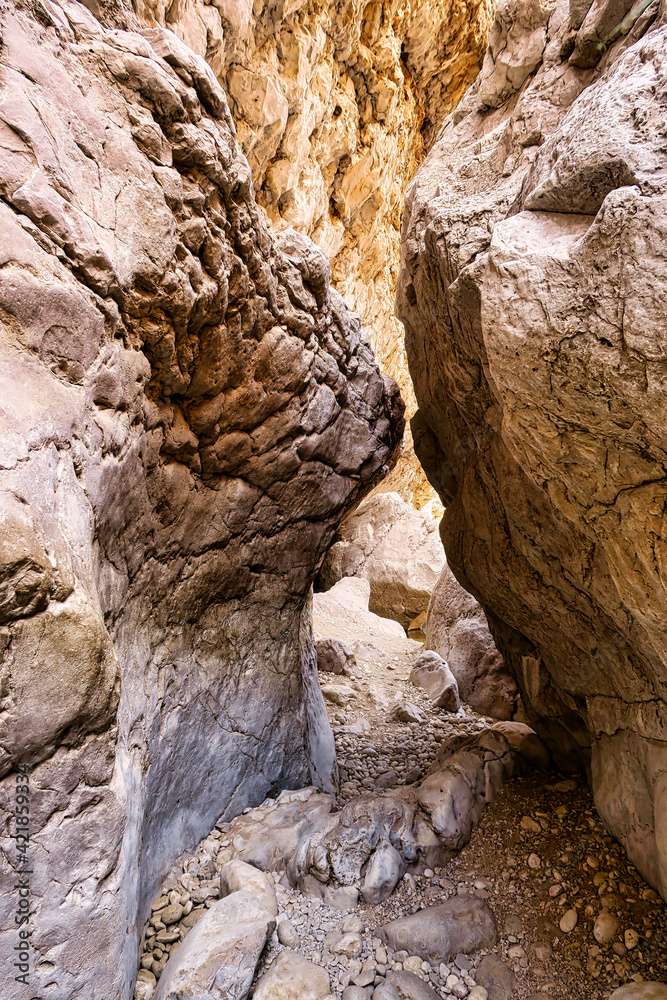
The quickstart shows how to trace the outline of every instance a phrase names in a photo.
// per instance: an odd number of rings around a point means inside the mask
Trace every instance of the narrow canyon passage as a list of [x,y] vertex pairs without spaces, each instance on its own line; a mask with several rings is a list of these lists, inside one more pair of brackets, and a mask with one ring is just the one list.
[[2,997],[30,1000],[667,1000],[667,600],[665,586],[665,303],[667,299],[667,8],[665,0],[254,0],[0,0],[0,736]]

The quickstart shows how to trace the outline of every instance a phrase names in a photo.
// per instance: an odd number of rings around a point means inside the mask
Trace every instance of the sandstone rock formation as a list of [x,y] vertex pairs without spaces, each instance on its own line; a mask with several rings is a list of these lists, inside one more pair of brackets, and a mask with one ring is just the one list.
[[320,582],[327,589],[345,577],[358,577],[368,580],[371,585],[369,607],[372,612],[384,618],[392,618],[407,628],[411,621],[427,609],[431,595],[445,562],[445,557],[435,521],[425,513],[416,510],[394,493],[378,493],[363,502],[341,525],[335,542],[327,553],[320,572]]
[[517,686],[494,642],[483,610],[475,598],[461,587],[448,565],[445,565],[430,598],[426,621],[426,645],[446,660],[457,681],[461,698],[479,713],[501,719],[511,719],[517,707]]
[[[238,146],[224,93],[209,66],[169,31],[107,29],[74,0],[2,6],[0,138],[0,381],[0,613],[3,852],[14,861],[13,791],[17,764],[30,766],[33,992],[58,1000],[128,999],[136,970],[137,934],[156,887],[173,859],[196,842],[222,812],[231,816],[275,790],[310,782],[331,787],[335,748],[318,685],[308,603],[310,585],[341,517],[386,468],[401,434],[401,404],[395,384],[378,373],[366,334],[330,285],[327,255],[292,229],[273,240],[257,209],[249,167]],[[13,923],[2,921],[2,954],[15,946]],[[13,890],[4,880],[3,913],[13,913]],[[3,996],[24,997],[23,986],[10,982]]]
[[[411,414],[414,404],[403,344],[403,331],[393,311],[399,256],[399,233],[403,194],[438,126],[477,74],[485,48],[494,5],[493,0],[379,0],[369,3],[341,0],[326,4],[309,0],[239,2],[188,0],[134,0],[134,7],[144,22],[167,25],[210,65],[228,95],[241,146],[248,158],[259,202],[276,230],[292,227],[308,235],[325,250],[332,264],[333,283],[370,331],[382,369],[398,380]],[[420,507],[433,496],[407,441],[402,460],[392,477],[392,487]]]
[[667,897],[667,676],[664,639],[667,623],[664,577],[665,429],[664,349],[665,241],[664,79],[667,72],[667,30],[664,3],[577,3],[502,3],[482,73],[444,128],[406,197],[398,312],[406,325],[408,354],[420,409],[412,424],[419,455],[447,507],[441,531],[456,578],[482,603],[498,646],[519,683],[527,714],[561,762],[590,767],[598,810],[646,878]]

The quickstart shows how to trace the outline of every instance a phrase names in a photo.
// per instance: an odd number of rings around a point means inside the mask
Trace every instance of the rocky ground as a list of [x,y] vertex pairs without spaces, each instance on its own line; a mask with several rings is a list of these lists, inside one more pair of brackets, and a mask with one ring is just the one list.
[[[599,822],[588,789],[576,780],[531,772],[506,784],[484,815],[469,844],[444,867],[411,866],[389,897],[375,906],[362,902],[355,888],[339,889],[334,905],[298,891],[279,871],[268,873],[276,887],[278,922],[257,967],[253,987],[259,997],[274,996],[260,983],[281,952],[296,953],[327,972],[331,995],[349,1000],[407,998],[411,1000],[435,1000],[435,996],[491,1000],[606,1000],[617,986],[633,980],[667,980],[667,909],[655,892],[647,886]],[[341,780],[338,806],[366,791],[409,784],[420,779],[432,763],[443,740],[454,734],[476,735],[490,723],[464,706],[454,714],[432,706],[427,696],[407,680],[421,646],[367,620],[353,624],[348,618],[342,631],[355,650],[355,677],[319,674],[336,741]],[[263,806],[230,823],[220,823],[192,856],[168,877],[148,927],[141,967],[148,971],[137,995],[150,998],[151,972],[158,978],[171,952],[220,895],[220,868],[253,840],[253,830],[267,819]],[[462,894],[488,901],[500,932],[495,946],[433,965],[410,953],[389,947],[379,928],[391,920]],[[332,633],[332,619],[316,599],[315,622],[318,633]],[[396,705],[415,713],[415,721],[396,721]]]

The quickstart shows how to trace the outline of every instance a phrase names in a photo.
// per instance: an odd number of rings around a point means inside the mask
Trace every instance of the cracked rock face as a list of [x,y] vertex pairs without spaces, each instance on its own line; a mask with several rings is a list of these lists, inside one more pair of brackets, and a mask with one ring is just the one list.
[[481,75],[446,124],[406,198],[398,308],[407,330],[408,355],[420,408],[412,424],[418,453],[447,508],[441,529],[450,567],[483,606],[496,642],[519,685],[527,714],[560,762],[590,768],[598,808],[610,831],[622,841],[641,873],[667,896],[667,673],[664,650],[667,609],[664,584],[665,400],[664,306],[667,289],[664,137],[667,48],[664,3],[637,6],[626,18],[627,4],[535,4],[502,4]]
[[[57,1000],[128,998],[136,967],[136,934],[157,885],[174,858],[197,842],[221,812],[231,817],[276,789],[310,782],[329,788],[335,763],[333,741],[318,686],[307,596],[318,565],[344,513],[387,467],[402,432],[402,406],[396,385],[377,370],[367,336],[330,285],[327,255],[294,229],[272,238],[257,209],[250,170],[237,144],[224,93],[207,64],[167,30],[107,30],[81,5],[66,0],[40,5],[38,20],[13,5],[2,6],[0,127],[0,634],[3,849],[12,861],[14,768],[31,766],[31,844],[34,969],[31,986]],[[21,984],[10,984],[8,997],[23,996]],[[11,886],[2,912],[14,912]],[[15,944],[12,931],[2,934],[3,947]]]
[[[473,81],[481,64],[495,4],[492,0],[372,0],[334,0],[329,4],[318,0],[218,0],[205,4],[198,0],[135,0],[134,7],[144,22],[166,24],[208,62],[227,93],[241,146],[248,158],[259,203],[276,231],[291,227],[310,236],[330,258],[334,285],[368,328],[382,369],[398,380],[410,414],[416,409],[403,344],[403,331],[393,314],[399,258],[400,216],[405,189],[444,118]],[[400,460],[391,477],[391,487],[419,508],[434,497],[407,439]]]

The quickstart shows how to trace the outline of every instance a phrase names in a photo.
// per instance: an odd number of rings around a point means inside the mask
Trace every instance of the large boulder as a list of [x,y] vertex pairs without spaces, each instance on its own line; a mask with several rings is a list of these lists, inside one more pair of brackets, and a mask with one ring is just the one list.
[[425,689],[435,707],[440,707],[455,713],[461,705],[457,680],[443,658],[437,653],[431,650],[425,650],[417,659],[410,675],[410,682],[416,686]]
[[[106,27],[81,2],[55,0],[46,4],[5,4],[0,12],[2,97],[0,132],[0,652],[3,699],[0,732],[3,817],[12,815],[18,767],[29,768],[31,867],[32,993],[64,998],[129,1000],[136,971],[137,932],[172,861],[199,841],[222,814],[228,818],[283,788],[313,783],[333,789],[336,753],[317,677],[308,598],[314,575],[341,519],[387,470],[400,436],[401,406],[395,384],[377,370],[368,336],[332,287],[325,253],[293,230],[272,237],[260,212],[223,91],[209,66],[168,29],[124,30],[122,4],[95,4]],[[3,884],[0,908],[9,914],[17,903],[12,884]],[[15,931],[3,922],[0,952],[12,953]],[[3,994],[12,1000],[26,992],[12,977]]]
[[481,714],[500,719],[511,719],[516,709],[518,693],[516,683],[497,648],[489,629],[484,611],[475,598],[461,587],[448,565],[445,565],[431,596],[426,617],[426,646],[446,660],[457,682],[461,699]]
[[351,677],[357,673],[355,655],[351,648],[342,640],[334,639],[321,639],[316,642],[317,667],[319,671],[332,673]]
[[667,674],[664,649],[667,618],[664,442],[667,434],[667,383],[663,377],[665,341],[667,178],[664,168],[665,109],[661,94],[667,67],[667,29],[662,5],[602,2],[591,4],[502,0],[484,72],[446,123],[406,195],[397,312],[405,324],[408,355],[419,407],[411,425],[419,456],[446,509],[440,530],[455,577],[480,601],[501,654],[519,686],[526,719],[548,744],[559,765],[589,773],[599,814],[647,880],[667,897]]
[[406,630],[415,617],[427,609],[431,594],[446,560],[435,521],[425,513],[416,510],[394,493],[379,493],[365,500],[340,526],[337,539],[326,555],[320,574],[321,584],[326,590],[345,577],[360,577],[370,582],[369,608],[375,614],[398,621]]
[[281,952],[269,970],[259,980],[253,993],[253,1000],[323,1000],[330,996],[330,981],[327,971],[304,958],[296,952],[286,950]]
[[497,941],[497,929],[494,916],[487,904],[479,898],[460,893],[439,905],[424,908],[412,914],[398,918],[380,927],[377,932],[380,938],[396,950],[406,950],[412,955],[416,955],[434,965],[450,962],[459,952],[464,954],[492,947]]
[[313,627],[316,638],[339,638],[356,651],[355,657],[373,659],[379,649],[380,655],[417,653],[422,648],[422,644],[408,638],[403,627],[393,619],[382,617],[369,610],[371,586],[366,579],[346,576],[326,592],[315,593],[313,597]]
[[275,928],[275,918],[264,906],[261,899],[251,891],[240,890],[212,904],[167,963],[159,980],[154,1000],[190,1000],[194,997],[204,997],[208,1000],[246,1000],[260,956],[269,937]]

